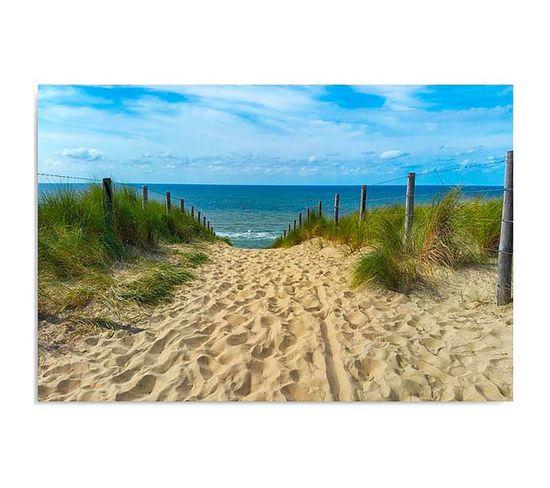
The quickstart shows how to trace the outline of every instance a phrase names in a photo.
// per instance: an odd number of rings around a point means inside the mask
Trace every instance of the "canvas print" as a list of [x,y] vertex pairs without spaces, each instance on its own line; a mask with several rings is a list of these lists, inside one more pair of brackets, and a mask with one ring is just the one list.
[[398,401],[479,402],[512,400],[513,86],[501,85],[194,85],[145,86],[39,85],[37,97],[37,257],[38,261],[37,400],[42,401],[256,401],[359,402]]

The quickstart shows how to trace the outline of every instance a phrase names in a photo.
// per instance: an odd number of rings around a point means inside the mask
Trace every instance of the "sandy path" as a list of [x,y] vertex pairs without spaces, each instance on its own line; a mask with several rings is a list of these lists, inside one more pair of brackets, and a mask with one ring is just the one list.
[[139,325],[146,330],[133,335],[120,331],[87,339],[82,346],[68,355],[43,357],[38,372],[38,396],[40,400],[75,400],[94,401],[127,400],[342,400],[504,400],[512,398],[512,311],[492,305],[495,277],[493,271],[478,270],[449,274],[438,295],[424,291],[411,296],[350,289],[348,277],[351,258],[344,259],[338,250],[312,242],[286,250],[244,250],[220,244],[210,247],[211,262],[200,269],[200,277],[182,289],[174,303],[156,310],[147,322]]

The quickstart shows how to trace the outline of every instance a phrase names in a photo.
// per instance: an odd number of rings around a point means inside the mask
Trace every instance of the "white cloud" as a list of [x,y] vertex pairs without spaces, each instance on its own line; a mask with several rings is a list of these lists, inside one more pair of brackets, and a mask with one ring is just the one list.
[[397,150],[387,150],[389,151],[385,151],[380,154],[380,159],[385,160],[392,160],[404,157],[409,155],[409,153],[403,151]]
[[395,85],[361,86],[362,85],[353,87],[357,91],[363,93],[380,96],[385,98],[385,102],[384,106],[396,111],[407,111],[426,107],[426,103],[421,100],[418,96],[422,92],[426,91],[426,87],[421,85]]
[[93,148],[88,148],[80,147],[71,149],[66,148],[56,153],[60,156],[72,159],[80,160],[85,161],[97,161],[103,159],[103,153]]
[[229,103],[234,107],[239,105],[266,108],[270,110],[293,112],[313,107],[315,103],[315,96],[322,92],[323,88],[319,86],[299,86],[255,85],[183,85],[181,86],[151,86],[152,89],[178,93],[185,96],[197,98],[209,104]]

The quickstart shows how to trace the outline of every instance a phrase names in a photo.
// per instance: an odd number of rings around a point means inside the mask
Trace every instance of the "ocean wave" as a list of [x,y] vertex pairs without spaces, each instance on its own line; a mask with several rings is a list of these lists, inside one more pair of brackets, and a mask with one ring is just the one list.
[[248,239],[252,240],[259,239],[273,239],[278,238],[279,234],[272,232],[254,232],[250,230],[245,232],[227,232],[219,231],[221,232],[216,231],[216,235],[223,237],[227,237],[231,239]]

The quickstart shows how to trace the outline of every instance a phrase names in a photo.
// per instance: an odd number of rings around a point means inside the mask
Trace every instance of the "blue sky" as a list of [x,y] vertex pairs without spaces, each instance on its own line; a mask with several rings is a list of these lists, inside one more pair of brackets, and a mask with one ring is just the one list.
[[[490,162],[502,160],[506,151],[512,149],[512,87],[501,85],[390,85],[367,86],[329,85],[248,85],[96,86],[40,85],[38,93],[38,172],[87,177],[111,177],[122,182],[252,184],[372,184],[404,175],[410,171],[430,173],[418,177],[418,184],[502,184],[503,165]],[[445,172],[449,167],[461,170]]]

